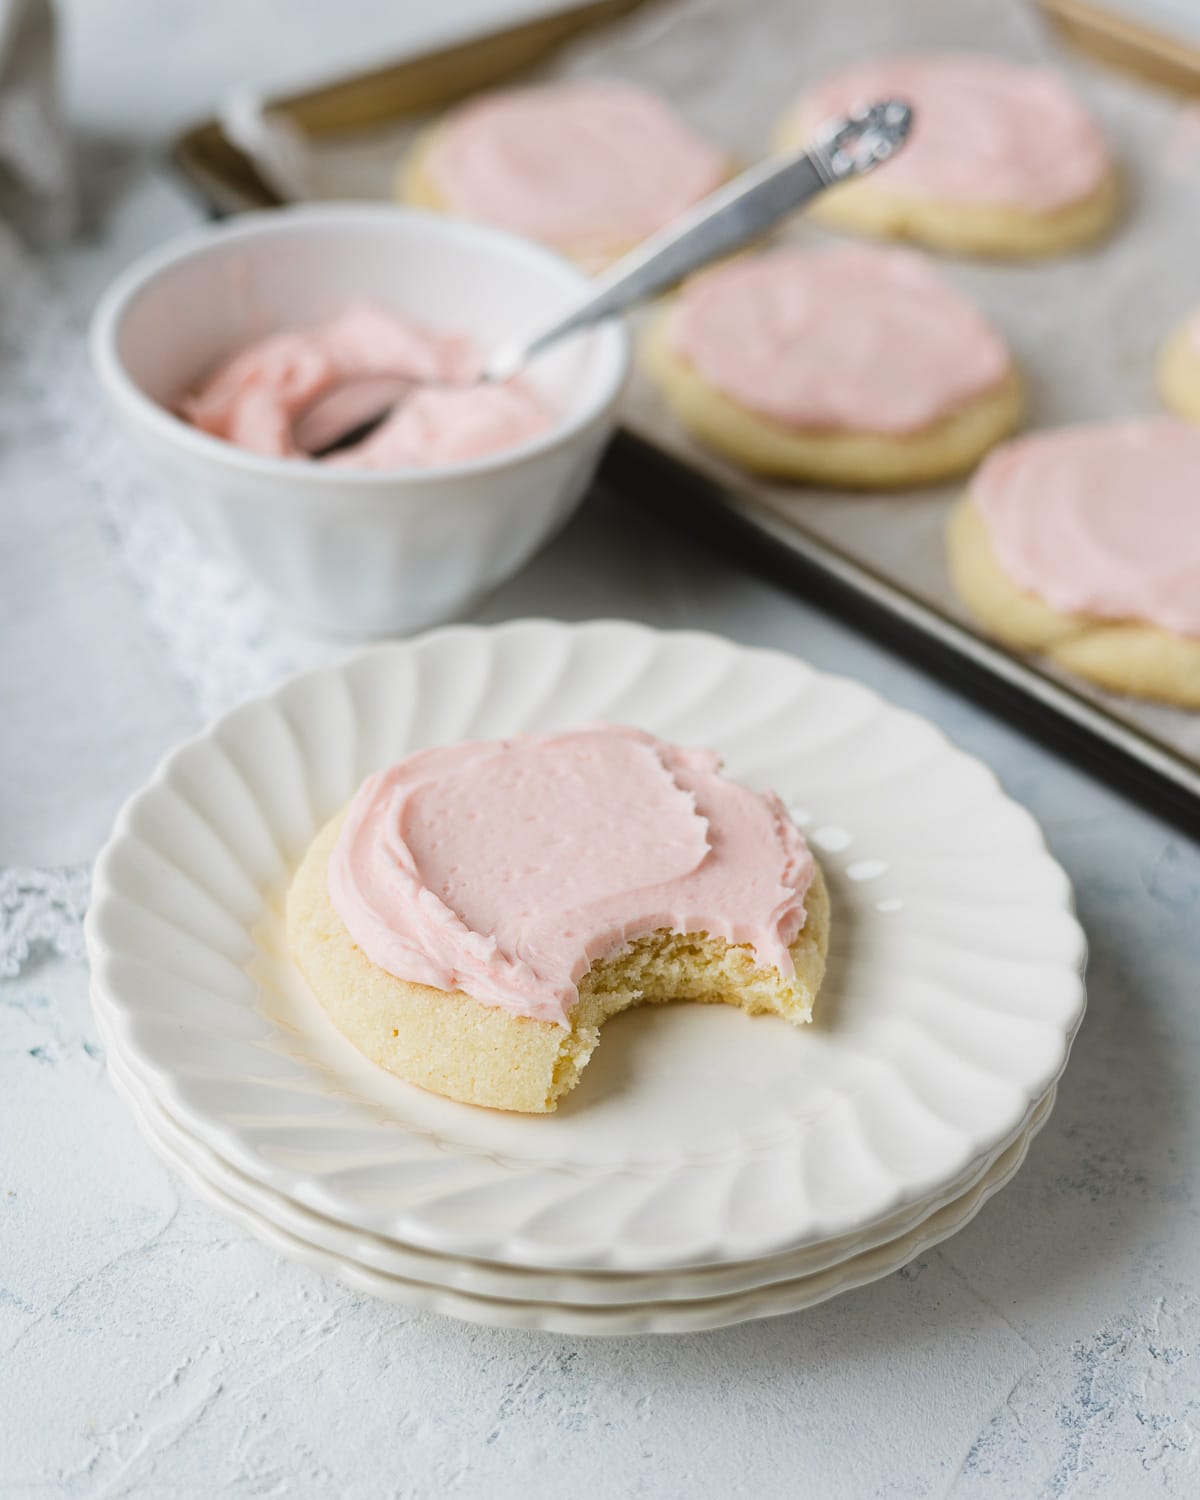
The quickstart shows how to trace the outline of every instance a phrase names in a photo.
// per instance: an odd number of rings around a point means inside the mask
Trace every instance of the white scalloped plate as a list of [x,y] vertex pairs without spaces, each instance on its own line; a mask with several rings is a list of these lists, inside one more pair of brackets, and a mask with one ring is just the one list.
[[[172,1157],[207,1180],[232,1201],[286,1233],[354,1263],[385,1274],[491,1298],[561,1304],[606,1305],[651,1302],[689,1301],[747,1291],[782,1281],[811,1276],[877,1246],[907,1236],[951,1202],[964,1197],[989,1175],[987,1170],[943,1197],[882,1221],[869,1235],[829,1241],[801,1252],[725,1265],[648,1273],[546,1271],[439,1255],[345,1228],[246,1178],[180,1127],[162,1107],[121,1052],[119,1043],[103,1025],[103,1001],[97,996],[97,1011],[113,1081],[134,1107],[141,1129],[166,1146]],[[1032,1129],[1040,1129],[1053,1106],[1054,1090],[1035,1109]]]
[[[96,868],[87,927],[94,981],[126,1057],[185,1131],[249,1178],[342,1225],[437,1253],[534,1267],[648,1271],[762,1258],[860,1234],[986,1167],[1020,1135],[1062,1069],[1083,1009],[1084,938],[1072,914],[1070,886],[1030,817],[1003,794],[990,772],[925,721],[782,653],[742,649],[715,637],[608,622],[577,626],[524,621],[496,628],[451,627],[294,678],[269,696],[243,705],[174,753],[123,811]],[[753,786],[775,786],[804,824],[829,878],[834,909],[830,970],[810,1029],[720,1008],[678,1006],[631,1013],[612,1021],[581,1084],[552,1117],[520,1117],[458,1105],[402,1083],[370,1064],[334,1030],[283,953],[280,917],[286,882],[312,836],[372,769],[427,744],[605,720],[636,723],[666,738],[719,748],[731,773]]]
[[286,1258],[332,1276],[358,1292],[477,1324],[574,1335],[684,1334],[716,1329],[751,1320],[797,1312],[886,1276],[965,1227],[1017,1171],[1054,1105],[1054,1091],[1037,1107],[1029,1125],[968,1192],[946,1204],[906,1234],[848,1258],[816,1274],[778,1280],[733,1294],[664,1301],[649,1298],[631,1303],[573,1305],[569,1302],[466,1291],[449,1281],[428,1281],[387,1273],[319,1240],[310,1240],[249,1207],[241,1197],[231,1194],[197,1165],[188,1152],[177,1149],[181,1134],[177,1126],[161,1130],[162,1112],[147,1100],[120,1061],[110,1070],[114,1086],[125,1099],[145,1140],[168,1167],[178,1172],[204,1200]]

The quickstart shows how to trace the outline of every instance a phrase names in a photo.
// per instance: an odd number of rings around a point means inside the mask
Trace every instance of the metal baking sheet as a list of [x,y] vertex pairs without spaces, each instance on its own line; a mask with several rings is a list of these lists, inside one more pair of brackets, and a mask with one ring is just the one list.
[[[969,48],[1063,67],[1103,122],[1120,161],[1126,192],[1124,219],[1109,240],[1093,250],[1044,263],[1016,265],[938,258],[943,274],[984,309],[1008,337],[1028,386],[1030,428],[1159,411],[1154,372],[1160,342],[1200,298],[1200,133],[1195,126],[1195,104],[1065,51],[1033,5],[982,0],[828,0],[798,8],[791,0],[658,0],[569,41],[524,77],[624,75],[668,96],[685,117],[747,161],[761,155],[781,110],[829,69],[871,53],[920,48]],[[887,494],[858,494],[770,483],[747,477],[704,450],[678,427],[647,378],[636,375],[625,417],[629,429],[717,487],[742,528],[753,528],[778,551],[836,571],[844,586],[928,636],[932,649],[953,651],[1046,709],[1068,715],[1075,729],[1136,760],[1183,799],[1200,799],[1200,714],[1109,695],[1042,662],[1026,662],[980,637],[949,587],[942,542],[945,518],[962,485],[947,485]],[[414,113],[400,99],[395,116],[340,131],[327,113],[303,142],[303,191],[313,197],[389,197],[402,154],[430,113]],[[787,241],[816,246],[835,237],[799,219],[783,232]],[[293,102],[279,108],[293,123],[305,113]],[[442,97],[463,93],[449,81]]]

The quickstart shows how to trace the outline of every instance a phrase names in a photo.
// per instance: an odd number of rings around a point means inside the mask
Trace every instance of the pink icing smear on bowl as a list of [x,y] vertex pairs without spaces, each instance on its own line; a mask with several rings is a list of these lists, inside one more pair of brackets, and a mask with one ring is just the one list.
[[956,203],[1007,205],[1039,213],[1052,211],[1090,196],[1101,186],[1111,166],[1102,132],[1063,78],[1051,69],[1018,65],[995,57],[948,53],[932,53],[884,58],[854,65],[826,79],[804,103],[802,116],[808,124],[847,113],[870,100],[894,97],[908,101],[914,108],[913,129],[904,150],[876,173],[872,184],[882,191]]
[[429,384],[412,392],[382,425],[361,442],[321,461],[330,465],[367,469],[422,468],[468,461],[518,446],[548,430],[554,418],[528,387],[516,380],[501,385],[472,383],[480,362],[474,343],[461,334],[434,330],[369,303],[357,303],[315,327],[275,333],[253,343],[224,363],[179,404],[181,415],[203,431],[257,454],[282,458],[305,458],[292,437],[296,420],[319,399],[373,377],[397,376]]
[[793,975],[789,946],[805,923],[804,899],[816,869],[807,845],[776,795],[751,791],[721,775],[716,753],[669,746],[636,729],[602,725],[563,733],[536,734],[509,741],[467,743],[421,751],[366,779],[352,801],[329,863],[329,896],[353,939],[373,963],[405,981],[458,990],[513,1014],[566,1025],[581,979],[593,962],[658,929],[707,934],[754,948],[758,963]]
[[1072,427],[1033,435],[1005,444],[986,459],[971,486],[971,499],[982,514],[998,561],[1010,579],[1060,612],[1104,619],[1146,621],[1181,635],[1200,637],[1200,428],[1166,417]]

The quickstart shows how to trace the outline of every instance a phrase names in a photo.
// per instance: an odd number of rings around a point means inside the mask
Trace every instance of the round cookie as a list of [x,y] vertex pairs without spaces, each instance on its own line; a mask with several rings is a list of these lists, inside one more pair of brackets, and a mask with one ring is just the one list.
[[543,242],[593,271],[610,264],[716,188],[730,173],[729,158],[695,134],[658,98],[629,84],[607,81],[575,81],[484,94],[457,108],[422,132],[402,165],[398,181],[399,197],[414,206],[481,220]]
[[[579,1001],[571,1012],[569,1028],[487,1005],[464,993],[401,980],[372,962],[352,938],[329,895],[328,865],[344,819],[339,814],[315,838],[295,876],[287,899],[287,928],[290,953],[337,1028],[374,1063],[409,1081],[461,1102],[528,1113],[553,1112],[561,1096],[574,1087],[599,1039],[599,1027],[611,1016],[636,1004],[671,999],[734,1004],[751,1013],[775,1013],[797,1022],[807,1021],[824,973],[830,925],[830,901],[819,866],[806,895],[806,923],[790,946],[796,976],[786,992],[775,973],[756,969],[753,950],[696,935],[683,937],[661,930],[633,943],[624,955],[595,964],[579,983]],[[787,992],[804,997],[799,1007],[788,1005]]]
[[1059,74],[990,57],[947,53],[890,57],[855,65],[825,80],[783,119],[778,130],[779,145],[790,150],[810,138],[822,121],[845,114],[865,102],[895,96],[913,105],[915,122],[908,142],[893,160],[864,180],[839,186],[819,198],[808,212],[821,223],[875,237],[913,240],[951,253],[1017,259],[1052,257],[1096,240],[1110,227],[1120,207],[1117,177],[1102,132]]
[[1164,400],[1179,415],[1190,421],[1200,423],[1200,314],[1195,314],[1166,341],[1159,363],[1159,387]]
[[691,279],[652,322],[643,346],[644,362],[678,419],[701,441],[753,473],[851,488],[889,488],[932,482],[964,472],[1019,424],[1021,385],[1004,342],[978,311],[949,287],[923,258],[909,251],[842,245],[816,254],[788,249],[732,260]]
[[1193,708],[1200,708],[1200,486],[1200,432],[1168,418],[1039,433],[1007,444],[986,461],[947,523],[947,552],[950,575],[960,597],[991,633],[1016,650],[1033,651],[1113,691]]

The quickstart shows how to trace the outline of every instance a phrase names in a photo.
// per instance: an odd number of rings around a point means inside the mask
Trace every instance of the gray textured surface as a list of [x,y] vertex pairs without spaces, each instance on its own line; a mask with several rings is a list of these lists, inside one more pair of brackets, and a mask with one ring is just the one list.
[[1052,1118],[1019,1177],[963,1234],[893,1278],[803,1315],[686,1340],[602,1342],[481,1331],[365,1301],[273,1257],[191,1198],[153,1161],[106,1082],[80,970],[55,962],[5,987],[0,1102],[5,1149],[0,1334],[0,1494],[540,1495],[562,1493],[587,1465],[595,1494],[1191,1495],[1199,1477],[1200,1244],[1197,1239],[1200,1036],[1193,923],[1200,864],[1194,847],[821,616],[687,549],[619,506],[598,503],[485,613],[496,619],[531,609],[576,618],[603,612],[719,629],[740,640],[776,643],[863,678],[942,723],[960,742],[983,755],[1038,816],[1078,884],[1080,909],[1093,943],[1090,1011]]
[[[865,680],[936,721],[991,764],[1037,816],[1077,884],[1081,915],[1091,939],[1090,1009],[1053,1116],[1019,1176],[964,1233],[884,1282],[799,1316],[680,1340],[589,1341],[481,1330],[367,1301],[273,1257],[194,1199],[154,1162],[108,1084],[79,966],[48,961],[0,988],[0,1496],[557,1496],[819,1496],[1190,1496],[1200,1491],[1200,1190],[1200,1018],[1196,924],[1200,863],[1196,847],[824,616],[721,564],[612,501],[593,501],[563,537],[479,616],[614,614],[723,631],[739,641],[774,644]],[[102,234],[57,265],[80,306],[114,265],[183,222],[183,205],[157,183],[128,180],[120,169]],[[126,47],[134,19],[146,68],[169,30],[146,0],[119,0]],[[232,27],[233,0],[205,8],[215,27]],[[77,90],[104,58],[71,58]],[[212,89],[234,61],[213,45]]]

